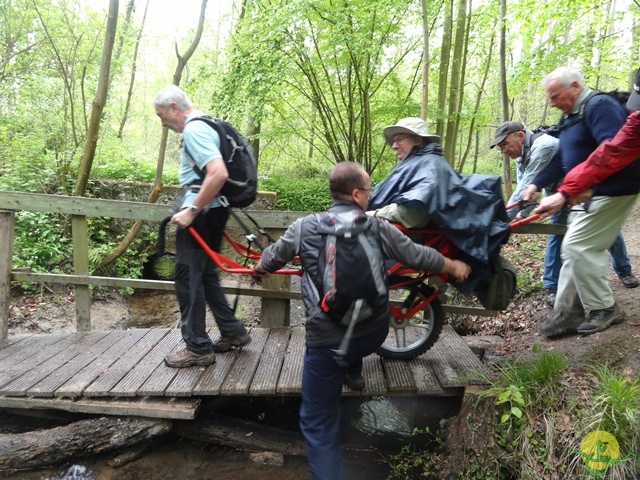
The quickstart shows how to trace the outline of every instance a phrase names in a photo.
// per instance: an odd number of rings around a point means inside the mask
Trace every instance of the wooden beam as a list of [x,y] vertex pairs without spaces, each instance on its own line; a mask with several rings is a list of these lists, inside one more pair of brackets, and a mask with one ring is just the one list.
[[0,396],[0,408],[29,409],[46,409],[61,410],[71,412],[96,414],[101,415],[134,416],[153,418],[188,420],[194,419],[200,406],[201,400],[197,398],[166,398],[162,397],[156,398],[152,397],[125,399],[121,398],[111,399],[90,399],[15,397]]
[[[71,217],[73,245],[74,271],[75,275],[88,275],[89,271],[88,232],[88,225],[86,216],[74,215]],[[91,304],[91,297],[88,285],[76,285],[75,292],[76,322],[76,330],[80,332],[91,330],[90,310]]]
[[6,338],[8,334],[9,307],[10,301],[10,288],[14,235],[15,218],[13,212],[2,211],[0,214],[0,308],[0,340]]
[[[72,215],[83,215],[89,217],[106,217],[159,222],[171,214],[171,205],[153,204],[143,202],[121,201],[69,196],[0,191],[0,209],[16,211],[31,211],[48,212]],[[309,213],[305,212],[253,210],[246,210],[249,214],[258,219],[260,224],[264,228],[286,228],[298,218]],[[228,222],[228,226],[238,226],[236,220],[231,217]],[[237,212],[241,218],[243,215],[242,210]]]

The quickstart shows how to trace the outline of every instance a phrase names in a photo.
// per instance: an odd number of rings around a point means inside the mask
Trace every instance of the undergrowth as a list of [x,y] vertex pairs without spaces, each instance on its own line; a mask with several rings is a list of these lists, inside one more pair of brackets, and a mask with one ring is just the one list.
[[612,479],[637,479],[640,472],[640,381],[605,365],[593,366],[590,373],[581,375],[569,370],[566,358],[558,352],[543,352],[536,346],[532,358],[516,360],[495,368],[491,375],[484,377],[490,386],[473,401],[467,401],[458,416],[450,421],[439,435],[438,446],[434,451],[417,451],[407,446],[388,460],[392,471],[389,479],[402,480],[413,478],[483,480],[549,480],[603,478]]

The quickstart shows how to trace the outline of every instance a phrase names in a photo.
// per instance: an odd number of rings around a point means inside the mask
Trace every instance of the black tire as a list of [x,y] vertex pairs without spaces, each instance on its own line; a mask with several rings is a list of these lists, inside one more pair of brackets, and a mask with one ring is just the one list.
[[[413,317],[401,321],[391,316],[389,333],[384,343],[378,348],[377,353],[384,358],[405,360],[412,359],[424,353],[435,344],[441,333],[445,320],[445,316],[439,299],[435,298],[421,311]],[[405,301],[411,295],[415,295],[413,302],[418,302],[432,294],[434,289],[423,284],[410,286],[404,286],[396,288],[391,287],[389,292],[391,302],[396,303]]]

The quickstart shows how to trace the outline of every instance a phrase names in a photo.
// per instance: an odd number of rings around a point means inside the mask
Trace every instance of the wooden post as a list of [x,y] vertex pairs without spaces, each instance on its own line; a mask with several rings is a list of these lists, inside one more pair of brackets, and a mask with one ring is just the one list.
[[[72,233],[73,245],[74,267],[74,274],[87,276],[89,272],[88,235],[88,228],[86,216],[72,215]],[[76,320],[76,329],[78,332],[91,330],[90,310],[91,302],[89,285],[76,285],[75,290]]]
[[7,211],[0,211],[0,340],[7,338],[8,334],[10,294],[10,288],[14,237],[15,221],[15,217],[13,212]]
[[[290,326],[290,300],[286,299],[272,299],[263,297],[261,304],[261,327],[268,328],[272,328]],[[284,275],[273,275],[262,280],[262,284],[264,288],[284,290],[290,290],[291,282],[290,276]],[[279,238],[285,231],[281,229],[264,229],[275,239]]]

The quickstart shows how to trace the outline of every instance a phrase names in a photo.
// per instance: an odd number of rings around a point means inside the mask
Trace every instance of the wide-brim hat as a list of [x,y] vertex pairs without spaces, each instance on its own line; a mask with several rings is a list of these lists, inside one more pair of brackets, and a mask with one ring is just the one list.
[[427,140],[427,143],[440,142],[440,137],[436,135],[430,135],[428,132],[427,125],[425,121],[419,118],[412,117],[408,117],[400,120],[394,125],[384,127],[383,134],[386,142],[391,146],[393,143],[393,139],[394,135],[400,134],[417,135]]
[[520,123],[511,121],[507,121],[497,127],[494,138],[490,145],[490,148],[494,148],[494,147],[502,142],[509,134],[524,131],[525,129],[524,125]]
[[635,79],[634,83],[633,88],[629,97],[626,105],[628,110],[634,111],[636,110],[640,110],[640,69],[638,69]]

